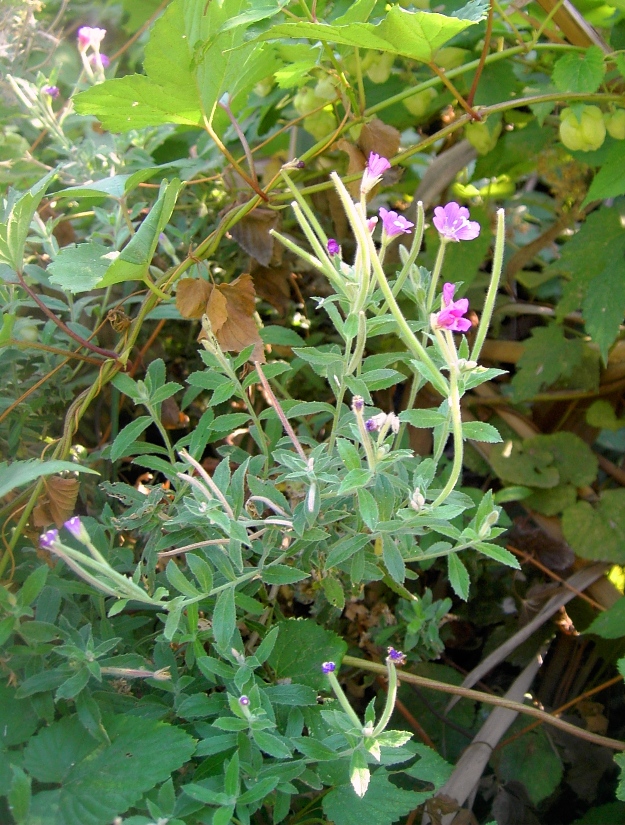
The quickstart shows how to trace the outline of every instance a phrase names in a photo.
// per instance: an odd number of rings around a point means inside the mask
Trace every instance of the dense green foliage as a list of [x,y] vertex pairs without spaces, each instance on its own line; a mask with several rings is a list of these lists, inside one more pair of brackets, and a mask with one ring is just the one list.
[[[0,229],[0,503],[3,544],[0,559],[0,821],[20,825],[206,825],[333,822],[337,825],[448,822],[481,777],[474,821],[621,822],[625,815],[622,690],[625,661],[622,569],[625,565],[624,261],[625,245],[625,10],[592,0],[553,5],[450,0],[440,4],[346,0],[111,0],[101,3],[26,0],[2,6],[0,170],[4,217]],[[483,658],[491,692],[472,693],[452,707],[446,697]],[[530,727],[523,713],[566,706],[563,726]],[[473,779],[466,757],[473,738],[491,748]],[[508,690],[517,721],[486,714]],[[598,579],[604,584],[583,599],[569,599]]]

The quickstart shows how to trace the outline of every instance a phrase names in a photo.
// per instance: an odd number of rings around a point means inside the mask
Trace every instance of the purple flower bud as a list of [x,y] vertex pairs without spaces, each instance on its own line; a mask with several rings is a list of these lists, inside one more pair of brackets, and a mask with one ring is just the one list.
[[75,516],[65,522],[64,523],[64,527],[78,540],[82,543],[90,542],[89,534],[78,516]]
[[322,664],[321,668],[323,673],[326,674],[333,673],[336,669],[336,664],[331,661],[327,661]]
[[364,400],[361,396],[357,395],[352,398],[352,410],[354,413],[358,413],[362,412],[364,405]]
[[106,54],[102,53],[92,53],[89,58],[89,63],[93,66],[97,67],[100,66],[104,69],[108,68],[110,64],[110,58]]
[[58,98],[60,92],[58,86],[49,85],[42,88],[42,92],[47,95],[48,95],[54,99]]
[[41,535],[39,539],[39,544],[41,548],[48,550],[52,547],[54,543],[58,541],[59,534],[57,529],[50,529]]
[[367,228],[370,233],[374,230],[378,222],[378,216],[374,216],[366,220],[366,224]]
[[382,207],[379,211],[380,218],[382,219],[384,233],[389,239],[403,233],[409,234],[414,224],[396,212],[387,210]]
[[477,222],[469,220],[469,211],[466,207],[461,207],[455,202],[451,202],[444,206],[435,207],[433,223],[435,227],[443,238],[449,241],[474,240],[480,233],[481,225]]
[[302,160],[298,160],[296,163],[296,167],[299,169],[301,169],[306,168],[306,163]]
[[371,152],[368,159],[367,166],[364,171],[361,183],[361,191],[364,195],[372,190],[382,178],[382,176],[391,166],[390,162],[385,158],[375,153]]
[[243,695],[238,699],[239,703],[242,707],[246,707],[250,705],[250,700],[248,696],[244,695]]
[[387,650],[388,655],[386,660],[396,665],[404,665],[406,662],[406,656],[402,652],[397,650],[392,647],[388,647]]
[[332,238],[330,238],[327,243],[327,249],[328,253],[332,256],[340,254],[340,246],[336,240]]
[[374,418],[370,418],[365,421],[365,427],[368,432],[373,432],[377,430],[378,428],[377,424]]

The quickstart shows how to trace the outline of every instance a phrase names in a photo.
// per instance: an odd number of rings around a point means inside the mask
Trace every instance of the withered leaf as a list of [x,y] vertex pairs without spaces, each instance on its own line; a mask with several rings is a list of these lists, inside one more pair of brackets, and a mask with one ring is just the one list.
[[[345,138],[341,138],[335,145],[339,149],[348,155],[348,164],[347,175],[351,175],[360,173],[364,171],[367,161],[365,156],[359,148]],[[353,197],[358,197],[360,186],[360,182],[356,181],[346,185]]]
[[57,476],[44,477],[43,482],[45,491],[33,512],[33,520],[36,527],[46,527],[53,523],[59,528],[72,516],[78,496],[79,482],[77,478]]
[[286,266],[266,266],[257,265],[252,268],[251,274],[257,295],[272,305],[281,315],[285,315],[291,303],[291,286],[294,276],[290,268]]
[[267,209],[257,208],[239,221],[229,230],[230,234],[242,249],[264,266],[268,266],[273,257],[274,243],[270,230],[277,228],[279,221],[279,215],[275,212]]
[[367,159],[370,153],[374,152],[388,159],[392,158],[397,154],[400,144],[400,133],[396,128],[386,124],[377,117],[363,125],[358,141],[358,145]]
[[247,273],[240,276],[233,282],[212,287],[205,311],[209,319],[213,333],[223,350],[238,352],[253,344],[254,349],[250,360],[265,362],[263,346],[254,317],[256,294],[252,277]]
[[184,278],[178,283],[176,297],[176,305],[178,310],[183,317],[198,319],[206,312],[206,306],[212,289],[212,285],[201,279]]

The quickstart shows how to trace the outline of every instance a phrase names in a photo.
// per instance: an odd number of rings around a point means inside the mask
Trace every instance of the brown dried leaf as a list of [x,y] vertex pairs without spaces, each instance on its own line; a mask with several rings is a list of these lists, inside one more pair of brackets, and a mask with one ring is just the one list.
[[251,274],[257,295],[269,303],[283,316],[287,313],[291,303],[291,286],[294,276],[290,268],[283,266],[268,266],[254,265]]
[[178,284],[176,296],[176,306],[181,315],[186,318],[199,319],[206,311],[206,306],[212,289],[212,285],[201,279],[184,278]]
[[[339,149],[348,155],[348,164],[347,175],[351,175],[360,173],[364,171],[367,162],[366,157],[358,147],[346,139],[342,138],[334,145]],[[358,196],[360,189],[360,182],[356,181],[351,183],[347,184],[347,188],[354,197]]]
[[358,141],[358,145],[364,154],[365,158],[368,158],[370,153],[374,152],[388,159],[392,158],[397,154],[400,144],[400,132],[394,127],[388,125],[376,118],[363,125]]
[[278,227],[279,216],[276,212],[266,209],[258,208],[237,222],[229,231],[233,239],[252,257],[264,266],[268,266],[272,259],[274,247],[274,240],[269,231]]
[[190,421],[189,417],[181,411],[179,405],[172,396],[162,402],[161,409],[161,421],[164,427],[172,430],[185,428],[189,425]]
[[53,523],[59,528],[72,516],[78,496],[79,486],[78,479],[58,476],[48,476],[43,479],[45,492],[33,512],[33,520],[36,527],[45,527]]
[[229,284],[223,284],[212,288],[206,309],[213,333],[223,350],[238,352],[253,344],[254,349],[250,360],[265,362],[263,346],[254,317],[256,295],[252,278],[247,272]]

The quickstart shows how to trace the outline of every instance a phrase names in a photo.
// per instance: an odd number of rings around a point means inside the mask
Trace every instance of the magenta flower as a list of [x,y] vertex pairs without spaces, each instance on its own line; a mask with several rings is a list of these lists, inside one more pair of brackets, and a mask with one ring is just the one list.
[[90,47],[99,53],[100,44],[106,34],[106,29],[103,29],[95,27],[84,26],[78,29],[77,35],[79,51],[84,52]]
[[443,288],[442,301],[442,310],[432,316],[432,324],[434,328],[445,329],[455,332],[467,332],[471,327],[471,321],[463,317],[468,312],[468,299],[464,298],[454,301],[453,298],[455,290],[455,285],[450,283],[446,283]]
[[390,162],[385,158],[375,153],[371,152],[365,169],[361,183],[361,193],[366,194],[372,190],[380,181],[384,173],[391,168]]
[[102,53],[95,53],[90,55],[89,60],[90,64],[97,67],[100,66],[104,69],[108,68],[110,64],[110,58],[106,54]]
[[58,86],[49,85],[42,88],[43,93],[55,99],[59,96],[60,92]]
[[39,539],[39,543],[41,548],[48,550],[58,541],[59,534],[57,529],[50,529],[41,535]]
[[410,232],[414,224],[396,212],[387,210],[382,207],[379,211],[380,218],[382,218],[384,234],[388,240],[400,234]]
[[321,669],[324,674],[333,673],[336,669],[336,664],[330,660],[326,662],[322,663]]
[[242,707],[246,707],[250,705],[250,700],[248,696],[244,695],[243,695],[238,699],[239,703]]
[[435,207],[433,223],[443,239],[458,242],[464,240],[473,240],[479,235],[481,226],[478,222],[469,220],[469,210],[465,207],[460,207],[456,202],[451,202],[444,206]]
[[89,534],[78,516],[75,516],[64,522],[64,527],[78,540],[82,543],[89,543],[90,539]]
[[374,216],[366,220],[366,225],[369,232],[372,233],[376,226],[378,222],[378,216]]
[[336,240],[332,238],[329,238],[327,244],[327,249],[328,253],[332,256],[340,254],[340,246]]

